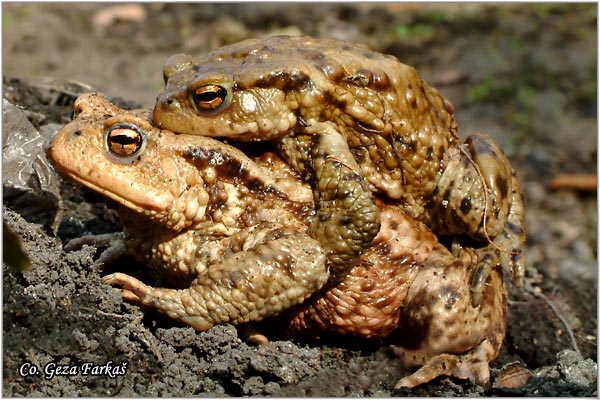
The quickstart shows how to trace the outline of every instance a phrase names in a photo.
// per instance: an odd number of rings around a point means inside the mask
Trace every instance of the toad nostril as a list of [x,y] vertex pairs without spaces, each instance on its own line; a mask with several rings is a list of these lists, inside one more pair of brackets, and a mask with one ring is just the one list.
[[167,100],[166,100],[165,104],[169,105],[173,104],[174,100],[173,99],[169,99]]
[[76,118],[80,115],[83,110],[81,109],[83,108],[78,105],[77,105],[73,107],[70,117],[71,117],[70,119],[72,120]]

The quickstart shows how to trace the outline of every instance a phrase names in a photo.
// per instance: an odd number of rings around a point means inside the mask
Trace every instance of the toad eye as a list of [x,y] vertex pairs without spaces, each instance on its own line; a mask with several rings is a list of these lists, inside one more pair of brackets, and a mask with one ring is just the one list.
[[105,140],[106,148],[110,153],[126,162],[131,161],[141,152],[145,144],[145,136],[137,126],[130,124],[118,124],[108,129],[106,133]]
[[222,86],[215,84],[206,84],[196,89],[192,94],[192,98],[193,102],[199,111],[214,111],[227,102],[228,98],[228,89]]

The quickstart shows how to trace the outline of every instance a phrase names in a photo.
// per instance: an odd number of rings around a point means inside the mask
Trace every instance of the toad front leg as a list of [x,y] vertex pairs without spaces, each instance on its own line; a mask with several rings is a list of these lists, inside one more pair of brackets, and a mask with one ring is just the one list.
[[310,237],[283,229],[276,229],[265,236],[265,241],[247,250],[225,256],[221,262],[211,265],[196,278],[188,289],[176,290],[165,288],[153,288],[126,274],[116,273],[103,277],[103,283],[121,286],[123,298],[127,301],[152,308],[200,331],[206,330],[217,324],[229,323],[236,324],[252,321],[257,321],[276,314],[294,305],[299,304],[324,285],[328,277],[325,257],[318,243]]
[[314,123],[305,129],[306,136],[284,138],[280,144],[291,165],[297,170],[311,176],[311,183],[314,193],[316,216],[309,228],[309,235],[318,240],[327,252],[332,284],[341,281],[351,268],[353,262],[372,241],[379,231],[381,223],[380,212],[345,139],[333,123]]
[[119,258],[127,253],[127,249],[125,243],[125,235],[121,232],[115,232],[111,233],[94,235],[88,235],[70,240],[67,244],[64,245],[64,250],[67,251],[80,250],[85,245],[92,245],[96,247],[100,247],[105,246],[106,248],[100,255],[93,265],[102,268]]

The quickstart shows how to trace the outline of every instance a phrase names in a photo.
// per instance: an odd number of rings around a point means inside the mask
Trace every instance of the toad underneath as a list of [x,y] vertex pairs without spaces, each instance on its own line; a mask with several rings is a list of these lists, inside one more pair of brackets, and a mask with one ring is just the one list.
[[382,226],[362,254],[345,268],[349,271],[338,283],[330,281],[329,262],[319,240],[309,236],[309,228],[317,216],[310,187],[274,154],[266,153],[251,158],[238,149],[211,138],[174,133],[156,128],[148,121],[149,111],[123,111],[98,94],[85,94],[75,102],[75,119],[57,134],[47,154],[61,174],[118,202],[125,233],[122,248],[165,278],[171,287],[152,287],[131,276],[116,272],[103,277],[103,282],[120,287],[124,300],[155,310],[200,331],[223,323],[242,324],[286,313],[285,323],[291,336],[316,331],[367,338],[383,337],[397,331],[396,352],[405,367],[420,367],[415,373],[401,379],[396,386],[414,387],[441,375],[452,375],[482,384],[489,383],[489,362],[496,357],[505,333],[506,296],[501,267],[495,266],[482,275],[484,260],[493,247],[463,248],[452,254],[423,223],[419,222],[394,203],[375,198]]

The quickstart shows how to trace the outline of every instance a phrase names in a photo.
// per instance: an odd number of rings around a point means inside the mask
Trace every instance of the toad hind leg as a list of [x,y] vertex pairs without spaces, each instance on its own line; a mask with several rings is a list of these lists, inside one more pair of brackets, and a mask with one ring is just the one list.
[[235,324],[259,320],[278,313],[292,306],[300,303],[324,285],[328,277],[324,255],[317,242],[305,235],[288,234],[258,245],[246,251],[238,252],[224,258],[221,262],[211,265],[196,278],[188,289],[178,290],[163,288],[153,288],[132,277],[122,273],[114,273],[103,278],[103,283],[121,286],[123,298],[127,301],[152,308],[200,331],[206,330],[217,324],[230,323]]
[[501,250],[500,257],[501,264],[511,275],[514,282],[517,287],[522,287],[525,274],[525,266],[522,254],[522,250],[526,239],[525,228],[525,211],[523,197],[519,180],[513,169],[511,174],[512,180],[511,206],[509,211],[508,218],[504,231],[500,235],[494,239],[495,242]]
[[434,225],[433,230],[440,234],[457,235],[465,234],[477,240],[489,242],[499,253],[500,263],[510,273],[517,287],[522,285],[525,269],[521,254],[525,239],[524,205],[519,181],[514,171],[510,167],[510,162],[498,144],[489,136],[479,133],[468,137],[461,151],[455,150],[433,196],[432,202],[443,206],[431,208],[429,219]]
[[394,347],[394,351],[400,358],[403,365],[408,368],[421,367],[415,373],[400,380],[396,387],[406,386],[413,387],[429,381],[440,375],[448,375],[471,379],[481,385],[488,385],[490,375],[488,364],[497,356],[505,333],[506,295],[501,268],[492,268],[487,277],[479,306],[473,306],[471,287],[472,274],[479,274],[477,259],[470,264],[451,256],[444,247],[438,244],[413,282],[406,299],[401,320],[397,332],[398,345]]

